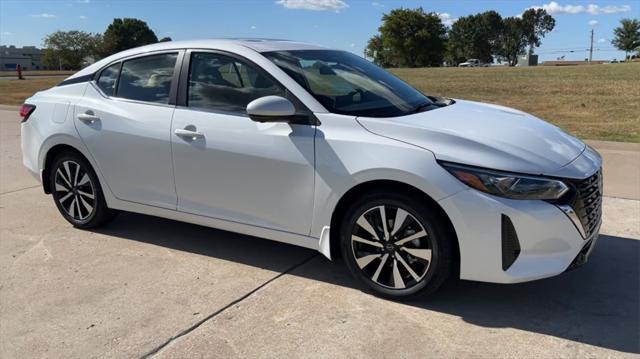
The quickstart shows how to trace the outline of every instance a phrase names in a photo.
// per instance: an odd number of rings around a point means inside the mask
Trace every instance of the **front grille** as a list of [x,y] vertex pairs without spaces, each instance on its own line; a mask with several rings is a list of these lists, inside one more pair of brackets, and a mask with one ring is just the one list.
[[602,185],[603,181],[601,169],[593,175],[583,180],[573,181],[576,192],[572,206],[578,217],[584,229],[585,238],[590,238],[598,228],[601,220],[602,212]]

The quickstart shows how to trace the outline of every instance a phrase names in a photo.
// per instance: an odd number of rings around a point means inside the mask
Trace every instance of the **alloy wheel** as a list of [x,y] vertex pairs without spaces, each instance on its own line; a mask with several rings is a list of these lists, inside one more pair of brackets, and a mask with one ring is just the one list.
[[413,215],[406,210],[392,205],[379,205],[366,210],[353,225],[351,239],[351,245],[356,264],[360,269],[370,280],[383,287],[393,289],[406,289],[415,286],[425,277],[432,261],[432,245],[429,234],[422,223]]
[[61,165],[57,168],[54,181],[57,200],[67,215],[77,221],[83,221],[90,217],[94,212],[96,207],[95,188],[88,173],[76,162],[71,160],[68,160],[61,163]]

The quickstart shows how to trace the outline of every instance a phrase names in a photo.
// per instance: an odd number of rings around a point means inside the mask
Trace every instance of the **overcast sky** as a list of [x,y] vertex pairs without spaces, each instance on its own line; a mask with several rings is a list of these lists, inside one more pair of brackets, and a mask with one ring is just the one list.
[[463,0],[422,1],[414,0],[397,1],[387,0],[368,1],[364,0],[235,0],[222,1],[186,0],[179,1],[105,0],[51,0],[47,1],[13,0],[0,0],[0,45],[40,45],[46,35],[57,30],[80,30],[102,33],[115,17],[134,17],[146,21],[159,37],[169,36],[176,40],[218,37],[261,37],[291,39],[312,42],[361,54],[368,39],[376,33],[384,13],[399,7],[413,8],[421,6],[427,11],[439,13],[444,22],[450,25],[459,17],[488,10],[497,10],[503,17],[517,16],[530,7],[543,7],[556,18],[556,29],[544,39],[542,47],[537,50],[543,60],[552,60],[564,55],[568,59],[584,59],[587,55],[590,29],[595,29],[595,59],[623,58],[623,52],[615,51],[610,42],[614,29],[624,17],[640,18],[640,0],[604,1],[569,1],[505,0],[501,1]]

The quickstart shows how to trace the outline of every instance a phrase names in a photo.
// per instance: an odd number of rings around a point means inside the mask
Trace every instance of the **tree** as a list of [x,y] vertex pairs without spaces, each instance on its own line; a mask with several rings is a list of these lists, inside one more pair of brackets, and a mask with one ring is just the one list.
[[172,41],[172,38],[170,37],[165,37],[161,38],[158,42],[168,42]]
[[141,20],[132,18],[123,18],[125,19],[116,18],[108,27],[103,35],[99,53],[103,57],[132,48],[158,42],[158,39],[154,32],[148,27],[147,23]]
[[74,30],[72,31],[57,31],[47,36],[44,40],[43,64],[50,68],[76,70],[82,68],[83,60],[91,55],[94,51],[98,36],[87,32]]
[[367,49],[367,54],[375,54],[374,59],[389,66],[406,67],[440,66],[444,58],[446,35],[446,28],[436,13],[426,13],[422,8],[412,9],[398,8],[382,16],[383,23],[379,30],[380,34],[370,40]]
[[497,52],[499,40],[502,29],[502,18],[496,11],[488,11],[486,12],[459,18],[452,26],[449,32],[449,37],[447,45],[447,61],[452,64],[457,64],[471,58],[478,59],[486,63],[493,62],[493,55]]
[[510,17],[503,20],[502,28],[497,45],[497,54],[499,59],[507,61],[510,66],[515,66],[519,55],[524,54],[527,42],[523,28],[522,19],[515,17]]
[[615,38],[611,41],[613,45],[620,50],[625,52],[625,62],[630,59],[629,53],[635,51],[640,51],[640,21],[637,19],[621,19],[621,26],[614,29],[614,34]]
[[365,49],[365,55],[373,60],[373,62],[380,66],[385,67],[393,67],[393,62],[391,59],[391,51],[390,51],[384,47],[382,39],[379,35],[375,35],[369,40],[366,48]]
[[542,37],[543,39],[555,26],[555,19],[543,9],[527,9],[522,15],[522,26],[527,45],[529,46],[529,55],[533,55],[533,49],[540,46]]

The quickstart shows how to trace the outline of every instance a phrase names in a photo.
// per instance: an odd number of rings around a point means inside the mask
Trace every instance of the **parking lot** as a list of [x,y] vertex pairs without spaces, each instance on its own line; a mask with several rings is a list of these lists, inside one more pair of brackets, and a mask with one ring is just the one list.
[[640,145],[591,142],[605,157],[605,196],[602,235],[588,265],[554,278],[516,285],[500,285],[461,281],[451,284],[429,299],[406,303],[389,302],[361,291],[340,262],[331,262],[316,252],[283,244],[153,217],[123,213],[107,227],[92,232],[72,228],[58,213],[52,200],[21,165],[18,109],[0,109],[0,358],[172,357],[420,357],[636,357],[640,350]]

